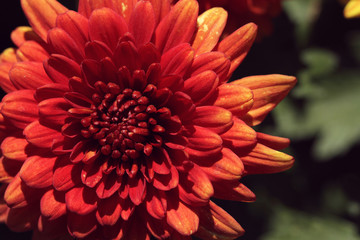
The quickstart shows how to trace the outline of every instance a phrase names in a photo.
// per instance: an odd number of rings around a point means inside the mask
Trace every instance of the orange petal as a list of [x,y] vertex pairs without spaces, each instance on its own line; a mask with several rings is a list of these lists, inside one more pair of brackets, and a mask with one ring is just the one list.
[[49,57],[49,54],[40,44],[35,41],[25,41],[19,48],[16,52],[16,54],[17,58],[21,61],[31,61],[42,62]]
[[81,182],[80,175],[81,177],[81,167],[83,167],[79,164],[74,165],[70,161],[67,156],[65,158],[59,157],[56,163],[55,163],[53,179],[53,185],[56,190],[60,191],[64,191],[68,190],[73,187],[77,184]]
[[199,227],[199,231],[195,234],[202,239],[234,239],[244,234],[244,230],[234,218],[221,208],[211,201],[209,203],[209,207],[199,208],[200,215],[199,213],[201,225]]
[[9,71],[10,71],[13,65],[12,63],[0,63],[0,86],[4,91],[8,93],[13,91],[17,90],[10,79],[9,75]]
[[11,39],[17,47],[20,47],[25,41],[32,40],[38,42],[38,43],[43,42],[39,36],[35,33],[31,27],[25,26],[18,26],[11,34]]
[[296,83],[296,78],[291,76],[272,74],[273,75],[255,76],[246,77],[233,82],[232,84],[238,85],[250,88],[254,95],[254,104],[248,114],[243,118],[245,122],[251,125],[256,125],[262,122],[266,116],[289,92],[293,88]]
[[26,149],[27,148],[29,143],[23,138],[18,138],[10,136],[3,140],[1,147],[2,154],[7,158],[15,160],[20,161],[20,162],[25,161],[28,156]]
[[40,203],[40,208],[42,216],[46,217],[50,220],[54,220],[66,214],[66,206],[64,197],[63,193],[58,192],[53,189],[51,189],[45,193],[42,197]]
[[[197,214],[190,208],[188,207],[180,201],[177,203],[179,204],[173,203],[168,208],[167,214],[166,217],[167,223],[178,232],[183,235],[188,236],[193,234],[197,231],[199,223],[199,218]],[[170,200],[169,203],[171,202]]]
[[28,142],[32,143],[36,146],[43,148],[51,148],[52,144],[55,139],[61,139],[62,136],[60,132],[57,131],[47,127],[40,124],[39,121],[35,121],[30,124],[24,129],[24,134]]
[[230,76],[240,64],[243,60],[249,51],[251,46],[256,38],[257,26],[253,23],[248,23],[237,30],[228,36],[219,43],[217,50],[222,52],[226,54],[231,60],[231,65],[228,77]]
[[287,170],[287,169],[291,168],[294,163],[294,158],[291,156],[282,152],[277,151],[259,143],[258,143],[252,151],[248,155],[241,158],[245,166],[245,174],[256,174],[271,173],[275,173]]
[[226,24],[227,18],[227,12],[222,8],[215,7],[208,10],[203,13],[199,16],[197,20],[198,26],[198,30],[195,36],[192,46],[194,48],[196,55],[199,55],[206,52],[210,52],[214,48],[218,42],[221,35]]
[[256,198],[255,194],[243,184],[237,181],[230,181],[232,182],[226,181],[228,182],[217,182],[213,183],[215,195],[213,196],[216,198],[235,201],[248,202],[253,202],[257,199]]
[[359,1],[355,0],[350,0],[347,4],[344,9],[344,16],[347,18],[351,18],[360,17],[360,5]]
[[129,24],[129,32],[134,36],[135,42],[138,47],[143,45],[151,40],[155,26],[155,17],[153,8],[150,2],[145,1],[141,1],[136,4],[136,5],[131,16]]
[[5,49],[1,54],[0,57],[0,62],[3,63],[16,63],[17,61],[16,57],[15,50],[14,48],[9,48]]
[[97,197],[94,190],[86,187],[76,187],[66,192],[65,197],[65,201],[67,209],[68,210],[75,213],[79,215],[86,215],[92,212],[97,209],[96,203]]
[[52,82],[45,73],[42,62],[19,62],[13,65],[13,67],[9,73],[10,78],[12,82],[17,89],[35,89],[44,85]]
[[224,140],[224,144],[233,150],[238,154],[241,154],[241,151],[247,151],[249,147],[253,147],[255,144],[257,139],[256,138],[256,133],[252,128],[247,125],[241,120],[237,118],[233,118],[234,123],[231,129],[220,136]]
[[227,148],[223,148],[222,151],[222,158],[219,160],[215,162],[210,166],[203,166],[201,167],[203,171],[207,174],[209,179],[213,182],[220,182],[224,180],[236,180],[240,178],[243,173],[244,169],[244,166],[240,158],[233,152],[229,149]]
[[254,102],[253,98],[253,94],[251,90],[245,87],[237,85],[231,84],[224,84],[218,87],[218,96],[215,101],[214,105],[224,108],[232,112],[236,116],[242,116],[246,114],[251,108]]
[[191,39],[195,30],[196,26],[196,21],[198,14],[198,5],[197,1],[193,0],[182,0],[175,4],[169,13],[159,24],[155,32],[155,44],[161,52],[165,52],[170,49],[182,43],[187,42]]
[[219,79],[216,73],[212,71],[205,71],[201,73],[200,73],[189,78],[184,82],[184,92],[188,94],[192,99],[194,103],[194,104],[199,105],[205,102],[215,94],[219,81]]
[[269,135],[264,133],[257,132],[257,142],[262,144],[266,146],[276,150],[280,150],[288,147],[290,143],[290,139],[276,136]]
[[193,61],[194,56],[194,52],[190,45],[186,43],[182,44],[180,44],[166,52],[162,55],[160,63],[162,68],[162,75],[172,75],[177,74],[181,76],[185,76],[184,75],[190,67]]
[[43,188],[48,187],[52,185],[53,169],[55,163],[56,157],[41,157],[36,155],[30,157],[26,160],[21,168],[19,173],[22,180],[27,186],[35,188]]
[[233,118],[231,112],[223,108],[214,106],[201,106],[196,108],[195,115],[193,119],[194,124],[211,130],[218,134],[221,134],[229,130],[233,124]]
[[222,140],[219,135],[210,130],[206,128],[201,127],[197,126],[193,126],[195,131],[192,135],[188,137],[189,143],[187,147],[191,149],[194,149],[200,151],[205,151],[203,152],[214,150],[220,151],[222,147]]
[[35,91],[31,90],[18,90],[20,91],[15,91],[6,95],[3,99],[3,105],[1,109],[1,112],[7,120],[8,120],[15,126],[21,129],[25,128],[29,124],[38,118],[38,112],[37,103],[33,96]]
[[55,26],[56,19],[59,14],[66,11],[68,9],[55,0],[21,0],[21,4],[24,12],[30,24],[35,32],[44,40],[46,40],[48,31]]

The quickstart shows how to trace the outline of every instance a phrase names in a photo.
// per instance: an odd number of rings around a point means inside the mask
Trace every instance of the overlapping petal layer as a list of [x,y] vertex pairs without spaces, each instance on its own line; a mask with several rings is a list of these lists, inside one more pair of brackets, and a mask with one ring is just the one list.
[[[1,151],[0,166],[1,196],[5,201],[0,203],[0,219],[15,231],[34,230],[34,239],[141,239],[160,238],[188,239],[193,234],[205,239],[233,239],[243,234],[244,230],[230,215],[212,202],[211,197],[247,202],[255,200],[255,195],[239,181],[247,174],[279,172],[291,168],[294,158],[278,151],[288,145],[288,140],[256,132],[250,127],[260,123],[265,117],[285,96],[297,81],[294,77],[275,75],[250,77],[226,83],[233,72],[245,57],[255,39],[257,28],[255,24],[247,24],[219,42],[227,17],[226,11],[221,8],[211,9],[198,16],[198,3],[194,0],[182,0],[173,5],[167,0],[138,1],[134,0],[79,0],[79,12],[68,10],[55,0],[21,0],[22,6],[32,28],[19,26],[11,36],[18,49],[6,49],[0,57],[0,71],[1,87],[8,93],[2,100],[0,111]],[[254,10],[263,5],[253,5]]]

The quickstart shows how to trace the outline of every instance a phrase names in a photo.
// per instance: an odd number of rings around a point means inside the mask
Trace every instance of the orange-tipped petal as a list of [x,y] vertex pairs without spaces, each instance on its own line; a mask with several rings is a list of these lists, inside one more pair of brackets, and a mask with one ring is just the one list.
[[8,48],[6,49],[1,53],[0,58],[0,63],[15,63],[17,62],[15,50],[14,48]]
[[52,185],[53,169],[55,163],[56,157],[41,157],[36,155],[30,157],[26,160],[21,168],[19,173],[22,180],[27,186],[34,188],[43,188],[48,187]]
[[195,234],[202,239],[222,239],[227,240],[234,239],[244,234],[244,231],[237,221],[221,208],[211,201],[209,203],[209,207],[205,207],[200,209],[200,222],[199,231]]
[[216,150],[220,151],[222,147],[222,140],[220,136],[212,131],[206,128],[205,128],[197,126],[194,127],[195,131],[192,135],[188,137],[189,143],[187,147],[191,149],[207,151]]
[[290,139],[276,136],[269,135],[264,133],[257,132],[257,142],[262,144],[266,146],[276,150],[280,150],[288,147],[290,143]]
[[244,170],[244,166],[241,160],[234,152],[227,148],[223,148],[222,151],[222,157],[220,160],[216,161],[210,166],[205,166],[201,167],[203,171],[207,174],[209,179],[213,182],[220,182],[224,180],[234,180],[239,179],[242,175]]
[[50,220],[54,220],[66,214],[66,206],[64,196],[64,194],[56,191],[57,190],[51,189],[45,193],[42,197],[40,203],[40,208],[42,216],[46,217]]
[[246,174],[258,174],[271,173],[275,173],[287,170],[287,169],[291,168],[294,163],[294,158],[291,156],[282,152],[277,151],[259,143],[255,147],[250,153],[245,156],[241,158],[245,166],[245,170]]
[[250,110],[252,106],[254,101],[253,99],[253,95],[252,91],[248,88],[242,86],[231,84],[224,84],[218,87],[218,95],[215,101],[214,105],[224,108],[232,112],[236,116],[242,116],[246,114]]
[[296,78],[291,76],[282,75],[276,74],[271,75],[255,76],[246,77],[233,82],[232,84],[243,86],[251,89],[254,95],[254,104],[249,112],[242,119],[250,125],[256,125],[262,122],[263,120],[270,111],[275,108],[278,103],[286,96],[296,83]]
[[45,73],[42,62],[19,62],[15,64],[14,64],[13,68],[10,70],[9,75],[12,82],[17,89],[35,89],[44,85],[52,82]]
[[257,199],[256,198],[255,194],[243,184],[237,181],[234,181],[230,182],[217,182],[213,183],[214,188],[215,192],[214,197],[216,198],[235,201],[248,202],[253,202]]
[[141,1],[137,3],[135,8],[131,16],[129,24],[129,32],[131,32],[134,37],[137,46],[141,46],[150,41],[153,34],[153,32],[155,28],[155,17],[153,8],[150,2],[145,1]]
[[230,71],[228,76],[230,76],[240,64],[243,60],[249,51],[256,37],[257,30],[257,26],[253,23],[248,23],[237,30],[228,36],[219,43],[217,50],[222,52],[226,54],[230,59],[231,63]]
[[[183,235],[188,236],[193,234],[197,231],[199,223],[199,218],[197,214],[190,208],[188,207],[180,201],[178,203],[172,203],[168,208],[167,214],[166,217],[167,223],[178,232]],[[170,200],[169,203],[171,202]]]
[[233,119],[232,114],[231,112],[223,108],[214,106],[202,106],[196,108],[195,115],[193,119],[193,123],[196,125],[210,129],[216,133],[221,134],[229,130],[231,127],[233,123]]
[[35,41],[25,41],[19,48],[16,52],[16,54],[17,58],[21,61],[31,61],[42,62],[49,57],[49,54],[40,44]]
[[31,27],[25,26],[18,26],[11,34],[11,39],[17,47],[19,47],[26,41],[32,40],[38,42],[38,43],[43,42],[39,36],[35,33]]
[[23,138],[18,138],[10,136],[6,138],[2,141],[1,147],[1,151],[3,155],[7,158],[12,159],[17,161],[21,161],[21,162],[26,160],[28,156],[26,149],[27,148],[29,143]]
[[165,52],[170,49],[182,43],[187,42],[191,39],[195,30],[196,26],[196,21],[198,14],[198,5],[197,1],[193,0],[181,0],[173,6],[170,12],[159,24],[155,32],[155,43],[158,48],[161,52]]
[[47,37],[47,33],[51,28],[55,27],[56,18],[60,14],[66,11],[68,9],[55,0],[21,0],[21,4],[24,12],[29,22],[33,29],[42,39],[46,41]]
[[209,52],[215,47],[218,42],[224,28],[225,28],[227,17],[227,12],[222,8],[211,8],[200,15],[197,20],[198,26],[198,30],[195,36],[192,46],[194,49],[197,56],[203,53]]

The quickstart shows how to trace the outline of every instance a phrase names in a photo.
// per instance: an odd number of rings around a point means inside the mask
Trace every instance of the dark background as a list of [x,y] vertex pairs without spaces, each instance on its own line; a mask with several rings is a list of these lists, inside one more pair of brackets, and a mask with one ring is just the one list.
[[[234,74],[233,80],[244,76],[277,73],[298,76],[299,82],[287,100],[287,107],[282,107],[267,118],[257,130],[292,138],[292,144],[286,151],[295,156],[296,162],[292,169],[281,174],[248,176],[242,180],[257,196],[256,203],[243,203],[224,201],[216,201],[240,223],[246,231],[243,240],[316,240],[338,239],[351,240],[360,239],[359,231],[360,215],[360,192],[359,188],[360,178],[358,163],[360,154],[359,141],[360,136],[352,138],[345,136],[346,146],[335,152],[329,147],[320,149],[319,145],[323,141],[327,133],[344,126],[358,132],[360,125],[355,123],[348,125],[349,119],[358,119],[360,112],[359,101],[345,101],[345,105],[350,108],[350,114],[337,121],[325,118],[324,124],[333,121],[325,131],[320,125],[310,125],[318,115],[308,114],[308,110],[320,102],[325,102],[317,113],[321,116],[329,112],[336,112],[342,105],[333,106],[331,100],[334,95],[329,89],[331,84],[340,87],[335,95],[341,99],[349,95],[341,86],[349,84],[352,78],[353,90],[360,92],[360,76],[358,72],[360,64],[358,57],[360,41],[360,19],[346,20],[342,14],[343,6],[337,0],[312,1],[302,0],[309,5],[308,11],[317,12],[310,21],[305,14],[304,19],[309,21],[306,30],[299,31],[299,27],[303,22],[293,19],[291,10],[287,9],[274,21],[274,34],[255,43],[247,57]],[[7,1],[2,4],[0,18],[0,40],[1,50],[14,45],[10,41],[10,32],[19,25],[27,25],[26,20],[21,10],[19,1]],[[5,225],[0,225],[0,240],[31,239],[31,233],[11,233]],[[328,63],[321,56],[328,54],[338,61],[326,71],[322,69]],[[75,9],[75,1],[61,1],[70,8]],[[335,75],[340,76],[341,82],[332,79]],[[325,95],[318,94],[314,89],[320,89]],[[297,117],[289,116],[292,111]],[[317,52],[320,48],[321,57]],[[318,71],[322,73],[311,74]],[[348,75],[349,70],[353,75]]]

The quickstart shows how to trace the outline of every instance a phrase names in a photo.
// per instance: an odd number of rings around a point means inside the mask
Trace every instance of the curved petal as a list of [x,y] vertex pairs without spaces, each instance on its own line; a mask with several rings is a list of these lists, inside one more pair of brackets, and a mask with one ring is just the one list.
[[246,77],[238,80],[231,83],[233,84],[246,87],[252,90],[254,97],[254,103],[251,109],[243,119],[249,124],[254,125],[261,123],[266,116],[289,92],[293,88],[297,81],[295,77],[283,75],[275,74],[270,75],[256,76]]
[[115,194],[109,198],[103,199],[98,202],[98,205],[96,215],[98,222],[102,225],[108,225],[113,226],[116,224],[120,217],[122,209],[121,205],[121,201],[123,201],[119,198],[118,194]]
[[16,52],[16,54],[17,58],[21,61],[31,61],[42,62],[49,57],[49,54],[38,42],[34,41],[26,41],[20,46]]
[[21,4],[24,12],[30,24],[34,30],[42,39],[46,41],[47,37],[47,33],[51,28],[55,27],[56,17],[61,13],[66,11],[68,9],[55,0],[21,0]]
[[55,139],[61,139],[62,136],[60,132],[57,131],[47,127],[40,124],[39,121],[35,121],[30,124],[24,129],[24,134],[26,138],[27,141],[34,145],[42,148],[46,148],[50,149]]
[[97,229],[97,221],[95,215],[96,214],[91,213],[87,215],[79,215],[75,213],[69,212],[67,215],[67,222],[68,230],[73,237],[76,238],[80,239],[84,238],[89,235]]
[[17,62],[17,58],[15,49],[13,48],[8,48],[4,50],[0,55],[0,63],[15,63]]
[[165,52],[170,49],[182,43],[187,42],[191,39],[195,30],[196,26],[196,21],[198,14],[198,5],[197,1],[191,0],[182,0],[175,4],[169,13],[159,24],[156,29],[155,34],[155,43],[157,47],[161,52]]
[[202,106],[196,108],[195,115],[193,119],[193,123],[196,125],[210,129],[216,133],[221,134],[229,130],[233,124],[233,118],[231,112],[223,108],[214,106]]
[[197,20],[198,24],[198,29],[193,42],[192,47],[194,48],[196,55],[199,55],[206,52],[210,52],[217,44],[222,33],[225,27],[227,19],[227,12],[222,8],[215,7],[206,11],[199,16]]
[[2,62],[1,64],[0,62],[0,87],[6,92],[11,92],[17,90],[17,89],[14,85],[10,79],[9,75],[9,71],[10,71],[13,65],[12,63],[6,63]]
[[77,63],[73,60],[63,55],[57,54],[52,54],[50,58],[47,59],[44,63],[44,68],[49,77],[53,80],[54,83],[58,83],[63,85],[67,85],[69,81],[69,79],[75,76],[80,77],[81,75],[81,70],[79,64]]
[[243,184],[239,182],[237,180],[235,181],[228,181],[224,182],[224,181],[215,182],[213,183],[215,195],[214,193],[214,198],[229,200],[245,202],[253,202],[257,199],[256,198],[255,194]]
[[257,142],[262,144],[266,146],[276,150],[280,150],[288,147],[290,143],[290,139],[276,136],[269,135],[264,133],[257,132]]
[[160,63],[162,68],[162,75],[172,75],[176,74],[182,76],[186,73],[192,64],[194,55],[194,51],[188,43],[183,43],[185,44],[180,44],[166,52],[162,55]]
[[92,189],[85,187],[75,187],[68,191],[65,195],[65,200],[66,206],[68,210],[75,213],[79,215],[86,215],[96,210],[97,206],[97,197],[93,189]]
[[66,206],[65,201],[64,194],[56,191],[57,190],[51,189],[45,193],[42,197],[40,203],[40,208],[42,216],[43,216],[49,219],[49,220],[53,220],[57,219],[66,214]]
[[63,126],[67,117],[68,117],[68,113],[67,111],[71,106],[65,99],[60,97],[61,98],[50,98],[42,101],[38,104],[40,121],[45,125],[47,126],[54,127],[54,128]]
[[19,47],[26,41],[31,41],[31,40],[35,41],[39,43],[44,43],[42,39],[35,33],[31,27],[27,26],[20,26],[13,30],[11,34],[11,39],[16,46]]
[[24,161],[27,159],[28,155],[26,151],[27,146],[28,148],[29,143],[23,138],[18,138],[10,136],[8,136],[2,141],[1,145],[1,149],[2,155],[6,157],[6,158],[13,159],[19,161]]

